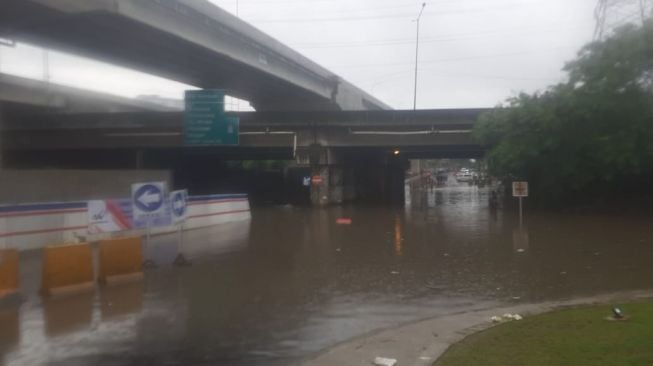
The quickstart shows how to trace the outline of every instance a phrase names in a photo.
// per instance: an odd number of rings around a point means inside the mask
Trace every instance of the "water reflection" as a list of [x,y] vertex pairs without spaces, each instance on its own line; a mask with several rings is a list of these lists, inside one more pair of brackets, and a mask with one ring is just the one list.
[[127,315],[139,313],[143,306],[143,301],[144,285],[142,281],[137,281],[130,283],[125,283],[113,286],[105,286],[99,294],[100,302],[101,317],[102,321],[109,321],[115,318]]
[[19,344],[20,337],[19,318],[19,312],[15,309],[6,309],[0,308],[0,365],[5,365],[4,355],[9,352]]
[[526,228],[521,227],[513,231],[513,247],[514,251],[519,253],[527,251],[529,248],[529,237],[528,232]]
[[43,310],[45,321],[45,334],[49,337],[54,337],[67,334],[71,332],[90,327],[92,318],[94,293],[89,292],[85,293],[72,295],[62,295],[58,297],[47,298],[43,302]]
[[394,232],[394,241],[395,253],[398,257],[399,256],[403,255],[403,244],[402,231],[401,233],[402,227],[401,217],[398,214],[396,217],[395,215]]
[[[489,189],[451,184],[443,188],[411,191],[412,204],[404,208],[349,206],[322,209],[275,207],[255,209],[252,221],[185,233],[182,247],[193,266],[178,268],[165,265],[147,273],[142,283],[100,289],[89,298],[78,296],[52,303],[33,296],[11,310],[9,338],[0,333],[2,350],[7,364],[153,364],[248,364],[285,365],[328,346],[373,329],[436,314],[444,314],[517,301],[535,301],[602,292],[652,287],[653,273],[650,258],[653,253],[653,231],[648,218],[593,215],[529,214],[527,225],[519,232],[517,217],[507,210],[489,210]],[[173,245],[175,237],[160,237],[155,245]],[[352,225],[336,225],[338,217],[352,218]]]

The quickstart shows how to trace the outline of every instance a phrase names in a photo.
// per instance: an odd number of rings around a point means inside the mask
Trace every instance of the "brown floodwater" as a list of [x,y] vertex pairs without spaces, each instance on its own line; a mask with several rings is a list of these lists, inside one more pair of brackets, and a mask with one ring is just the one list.
[[[283,365],[296,363],[318,351],[369,331],[426,317],[489,307],[506,302],[527,302],[575,297],[628,289],[653,288],[653,224],[650,216],[621,216],[527,212],[523,230],[519,232],[517,216],[506,210],[491,211],[488,207],[488,189],[453,184],[443,188],[412,191],[407,207],[353,206],[322,208],[270,207],[253,209],[251,221],[186,232],[182,249],[193,263],[187,267],[160,266],[147,272],[142,282],[103,288],[87,294],[45,299],[37,295],[40,277],[40,252],[22,253],[22,296],[0,304],[0,365],[184,365],[247,364]],[[149,256],[160,263],[168,263],[176,256],[175,236],[156,237],[148,248]],[[336,224],[338,218],[351,218],[351,224]]]

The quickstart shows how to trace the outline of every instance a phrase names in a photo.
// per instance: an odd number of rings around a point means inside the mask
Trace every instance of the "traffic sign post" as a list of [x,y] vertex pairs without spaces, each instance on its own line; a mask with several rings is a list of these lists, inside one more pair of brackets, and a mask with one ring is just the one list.
[[183,224],[187,217],[187,196],[188,198],[187,190],[178,190],[170,193],[169,200],[173,223],[176,224]]
[[[143,227],[143,222],[146,229],[146,245],[149,245],[150,239],[150,228],[153,226],[164,226],[169,220],[169,216],[165,202],[166,182],[148,182],[146,183],[138,183],[132,184],[132,193],[131,197],[134,226],[139,227]],[[144,266],[150,265],[154,267],[155,263],[151,260],[146,260]]]
[[523,207],[522,200],[524,197],[528,197],[529,192],[528,187],[528,182],[524,181],[516,181],[512,183],[512,193],[513,197],[517,197],[519,200],[519,226],[521,231],[523,224]]
[[319,175],[314,175],[311,177],[311,181],[313,185],[319,185],[323,182],[323,178]]
[[177,248],[178,254],[174,261],[175,265],[188,265],[189,263],[181,252],[183,244],[183,225],[187,218],[187,205],[188,197],[187,190],[178,190],[170,193],[169,202],[173,223],[177,226],[178,242]]
[[239,118],[225,115],[224,103],[225,92],[221,90],[187,90],[185,94],[184,142],[185,145],[196,146],[219,145],[239,145]]

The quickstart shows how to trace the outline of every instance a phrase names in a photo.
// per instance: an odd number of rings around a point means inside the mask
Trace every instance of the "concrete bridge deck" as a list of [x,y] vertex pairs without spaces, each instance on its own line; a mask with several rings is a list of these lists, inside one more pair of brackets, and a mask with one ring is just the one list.
[[251,101],[256,110],[355,110],[388,109],[387,105],[343,79],[255,28],[205,0],[60,0],[6,0],[0,13],[0,36],[7,38],[50,47],[133,68],[202,88],[219,88],[228,90],[231,95]]

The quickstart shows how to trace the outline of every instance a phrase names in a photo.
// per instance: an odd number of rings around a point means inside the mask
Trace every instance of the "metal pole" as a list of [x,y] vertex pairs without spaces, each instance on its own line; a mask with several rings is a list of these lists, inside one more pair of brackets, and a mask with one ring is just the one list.
[[418,73],[418,63],[419,37],[420,19],[424,9],[427,3],[423,3],[419,14],[415,21],[416,21],[416,46],[415,59],[414,82],[414,98],[413,109],[416,110],[417,83]]
[[183,223],[182,225],[181,223],[177,225],[178,229],[178,254],[182,254],[181,253],[183,242]]

